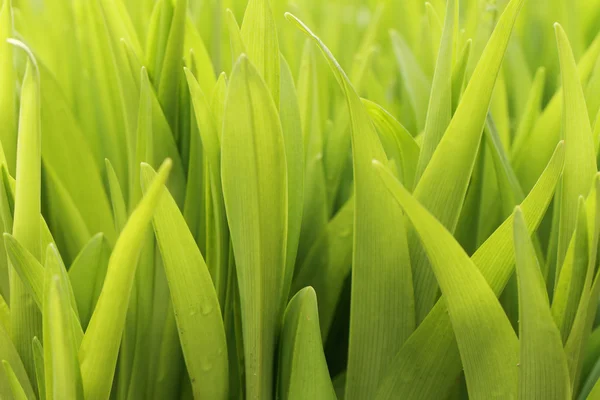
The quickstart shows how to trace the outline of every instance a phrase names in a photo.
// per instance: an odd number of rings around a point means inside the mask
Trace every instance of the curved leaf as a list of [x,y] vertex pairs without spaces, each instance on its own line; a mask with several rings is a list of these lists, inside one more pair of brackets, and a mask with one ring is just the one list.
[[448,231],[413,197],[406,190],[380,162],[374,160],[374,165],[387,187],[405,211],[422,241],[445,299],[461,356],[470,398],[477,399],[501,399],[516,398],[517,383],[518,340],[507,317],[493,291],[480,271]]
[[282,398],[292,400],[310,399],[335,400],[336,396],[329,373],[321,341],[316,293],[310,286],[298,292],[290,301],[285,313],[280,347],[279,370],[279,394]]
[[527,226],[521,210],[518,206],[513,215],[516,268],[519,291],[519,327],[520,349],[519,382],[519,399],[562,400],[571,398],[570,382],[567,362],[559,332],[550,311],[545,281],[539,266]]
[[85,398],[103,400],[108,398],[112,385],[121,337],[124,329],[126,314],[140,251],[146,236],[146,229],[159,202],[162,190],[171,168],[171,160],[166,160],[161,167],[158,175],[148,190],[146,195],[131,215],[117,242],[109,260],[106,277],[95,309],[92,315],[79,350],[79,357]]
[[[407,341],[395,358],[387,375],[380,386],[377,399],[389,399],[406,398],[423,400],[442,397],[451,389],[462,370],[459,352],[444,300],[440,299],[432,310]],[[496,294],[500,295],[513,272],[514,254],[512,242],[512,216],[510,216],[488,239],[475,253],[472,258]],[[537,183],[521,205],[530,233],[534,232],[541,221],[552,199],[564,165],[564,144],[560,143],[547,167]]]
[[240,293],[246,370],[246,393],[249,399],[272,399],[272,379],[275,342],[283,311],[283,285],[286,258],[287,212],[287,174],[283,133],[275,105],[267,86],[246,56],[241,56],[234,67],[229,84],[225,110],[222,143],[221,168],[223,192],[235,258]]
[[[228,370],[226,338],[218,300],[211,278],[203,258],[187,225],[174,200],[165,187],[153,219],[153,223],[169,286],[180,339],[194,394],[196,398],[227,399]],[[149,187],[156,178],[156,174],[148,164],[142,164],[142,182],[144,188]]]
[[304,33],[317,43],[325,57],[338,83],[344,92],[351,121],[355,204],[350,322],[347,378],[345,391],[347,400],[372,398],[386,369],[404,341],[414,329],[415,319],[412,280],[403,216],[400,208],[387,192],[371,166],[372,159],[388,161],[366,108],[337,61],[323,42],[298,19],[289,13],[285,15]]

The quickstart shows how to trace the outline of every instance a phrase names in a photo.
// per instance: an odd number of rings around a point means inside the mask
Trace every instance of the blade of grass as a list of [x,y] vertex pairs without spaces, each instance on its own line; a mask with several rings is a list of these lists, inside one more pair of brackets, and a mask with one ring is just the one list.
[[[227,351],[225,335],[218,299],[205,263],[181,213],[173,199],[165,188],[153,219],[153,223],[169,286],[183,352],[195,397],[199,398],[226,399],[228,378]],[[148,187],[157,175],[148,164],[142,164],[142,177],[143,187]],[[190,293],[199,294],[192,297]]]
[[269,92],[269,88],[247,57],[242,55],[237,61],[230,79],[225,108],[221,162],[223,192],[235,257],[241,304],[246,372],[246,394],[249,399],[272,399],[275,341],[280,326],[284,302],[283,289],[286,258],[287,224],[288,217],[287,178],[284,138],[275,103]]
[[519,398],[526,399],[564,399],[571,398],[571,391],[566,356],[563,349],[561,337],[550,311],[545,281],[540,269],[533,244],[521,209],[517,207],[513,216],[515,256],[519,290],[519,327],[520,349],[519,382]]
[[452,68],[453,50],[454,46],[453,42],[454,28],[455,0],[449,0],[447,3],[446,13],[436,65],[432,83],[426,117],[422,144],[415,179],[417,183],[420,178],[451,120],[452,108]]
[[311,398],[315,399],[332,400],[336,399],[335,393],[328,369],[321,341],[316,293],[310,286],[298,292],[290,301],[284,315],[284,321],[281,337],[279,357],[279,394],[281,398],[296,400]]
[[92,238],[81,251],[71,265],[69,269],[69,276],[72,286],[81,322],[81,326],[85,330],[87,327],[92,314],[96,306],[104,281],[111,252],[111,248],[103,234],[99,233]]
[[5,373],[8,379],[12,393],[12,397],[16,400],[28,400],[28,397],[24,389],[18,379],[9,362],[5,360],[1,360],[3,364]]
[[44,271],[43,316],[44,350],[45,380],[46,385],[45,390],[47,399],[59,399],[65,397],[73,399],[83,399],[83,389],[77,353],[78,349],[72,322],[73,312],[69,294],[70,290],[65,268],[54,245],[50,245],[46,252],[46,259]]
[[387,187],[404,209],[422,241],[445,299],[463,364],[470,398],[477,399],[487,399],[492,398],[503,399],[516,397],[517,387],[518,340],[514,331],[495,294],[480,271],[448,231],[413,197],[406,190],[380,162],[374,161],[373,163]]
[[[495,83],[511,33],[515,21],[524,0],[511,0],[500,18],[466,89],[463,97],[445,133],[414,191],[415,198],[422,204],[446,227],[452,232],[456,227],[474,165]],[[409,228],[408,235],[414,278],[417,322],[422,321],[430,310],[435,301],[437,290],[437,283],[423,250],[413,231]]]
[[246,8],[243,21],[241,27],[241,36],[244,42],[246,51],[249,58],[256,67],[258,72],[263,78],[270,91],[277,109],[279,109],[280,89],[280,56],[277,29],[270,5],[269,0],[250,0]]
[[[13,234],[17,240],[39,260],[42,256],[41,241],[41,228],[39,215],[41,211],[41,139],[39,75],[34,60],[28,62],[21,90],[21,104],[19,122],[19,134],[17,148],[17,165],[16,172],[17,182],[15,191]],[[10,288],[11,298],[11,334],[16,347],[23,361],[29,377],[33,377],[35,373],[31,343],[34,336],[41,337],[41,315],[22,281],[17,274],[11,274],[11,284]]]
[[597,170],[592,133],[583,90],[577,74],[577,68],[569,42],[564,31],[560,25],[556,24],[555,29],[561,67],[561,72],[563,87],[563,131],[564,139],[567,144],[566,149],[565,170],[563,175],[560,205],[561,209],[560,214],[558,245],[558,252],[556,268],[556,281],[558,281],[569,243],[574,231],[577,218],[576,213],[576,205],[579,196],[587,196],[593,177]]
[[[379,389],[377,400],[402,398],[419,399],[442,398],[453,386],[462,371],[460,357],[450,319],[446,311],[445,301],[441,298],[422,323],[406,342],[395,358]],[[512,241],[512,216],[510,216],[474,254],[472,259],[497,295],[501,293],[513,271],[514,255]],[[562,172],[564,164],[564,144],[560,143],[547,167],[537,183],[521,204],[530,234],[537,228],[549,205]]]
[[128,304],[136,269],[137,262],[147,227],[158,204],[162,190],[171,168],[171,161],[167,160],[162,166],[157,177],[148,190],[146,195],[131,215],[117,242],[109,260],[106,277],[95,309],[92,315],[79,350],[79,355],[85,399],[106,399],[110,393],[117,360],[119,346],[124,328],[127,309],[123,304]]
[[355,207],[350,323],[346,395],[348,400],[370,398],[374,396],[380,380],[395,353],[414,328],[415,319],[412,280],[408,250],[406,244],[402,212],[377,178],[371,166],[371,159],[388,160],[366,109],[342,68],[326,46],[310,29],[294,16],[287,12],[286,17],[299,29],[317,43],[326,59],[338,83],[344,92],[351,121]]

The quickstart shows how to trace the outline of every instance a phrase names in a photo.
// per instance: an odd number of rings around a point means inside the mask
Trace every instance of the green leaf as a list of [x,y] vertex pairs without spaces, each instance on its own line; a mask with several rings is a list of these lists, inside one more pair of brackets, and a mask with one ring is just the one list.
[[336,399],[335,393],[328,369],[321,341],[316,293],[310,286],[298,292],[290,301],[284,315],[284,321],[281,336],[279,363],[279,397],[293,400],[308,399]]
[[74,324],[71,320],[73,316],[69,293],[71,292],[65,268],[55,246],[51,244],[46,252],[43,305],[44,356],[46,392],[47,399],[59,399],[64,397],[72,399],[83,399],[83,390],[77,354],[78,350],[78,343],[75,338]]
[[[452,73],[453,45],[455,5],[455,0],[449,0],[447,3],[446,14],[436,66],[433,78],[425,122],[425,128],[423,136],[423,140],[417,168],[415,180],[418,182],[429,161],[448,126],[450,122],[452,114]],[[429,14],[435,13],[432,10]]]
[[565,33],[561,26],[556,24],[555,29],[561,67],[561,72],[563,87],[563,135],[566,145],[565,169],[563,174],[562,187],[560,195],[560,216],[558,244],[558,252],[556,272],[557,281],[577,220],[576,207],[579,196],[588,196],[592,180],[597,170],[593,138],[583,90],[577,73],[577,69],[570,45]]
[[[528,190],[533,186],[550,157],[556,144],[561,138],[562,127],[561,122],[563,114],[563,94],[564,88],[560,88],[550,100],[534,126],[530,134],[513,157],[513,165],[524,190]],[[586,82],[600,53],[600,35],[597,36],[577,64],[577,72],[580,82]],[[577,113],[582,113],[584,109],[580,109]],[[569,81],[574,84],[572,76]]]
[[3,128],[0,134],[0,155],[2,163],[6,163],[9,172],[15,174],[17,147],[17,112],[16,81],[17,77],[14,65],[14,47],[6,41],[13,36],[13,15],[11,1],[4,0],[0,12],[0,60],[3,60],[0,64],[0,96],[0,123]]
[[233,64],[241,55],[246,53],[246,47],[242,38],[239,25],[238,24],[233,13],[230,9],[227,9],[226,14],[226,23],[228,30],[231,50],[232,60]]
[[246,371],[246,393],[249,399],[272,399],[275,341],[281,322],[284,300],[283,289],[286,259],[287,223],[288,219],[287,178],[284,138],[281,125],[273,99],[266,84],[246,56],[241,56],[234,67],[229,84],[225,110],[222,144],[221,168],[224,198],[234,251],[241,303]]
[[559,400],[571,398],[571,392],[567,361],[563,350],[561,337],[550,311],[545,281],[540,269],[527,226],[521,208],[517,207],[513,217],[514,223],[514,240],[516,268],[519,290],[519,327],[520,349],[519,380],[519,399],[555,399]]
[[167,41],[165,46],[163,63],[159,76],[155,76],[158,89],[158,97],[166,118],[170,125],[173,132],[176,132],[176,126],[178,95],[183,54],[183,50],[188,2],[187,0],[176,0]]
[[415,115],[416,121],[416,134],[420,133],[424,127],[428,110],[429,96],[431,89],[431,82],[419,65],[413,52],[402,36],[397,31],[390,31],[391,39],[394,51],[402,77],[404,85],[409,95],[411,106]]
[[468,39],[465,44],[452,71],[452,113],[456,111],[466,83],[466,69],[470,59],[472,40]]
[[526,104],[514,138],[511,150],[512,157],[515,157],[521,147],[529,135],[536,121],[539,117],[546,78],[546,72],[545,68],[541,67],[537,71]]
[[[218,300],[207,267],[197,246],[176,203],[165,188],[153,218],[153,223],[166,274],[183,352],[195,397],[200,398],[227,399],[228,370],[226,338]],[[144,188],[149,187],[157,175],[148,164],[142,164],[142,180]],[[191,294],[197,292],[197,297]]]
[[554,292],[552,306],[552,314],[561,334],[561,339],[565,342],[571,330],[572,326],[578,307],[584,284],[588,270],[589,256],[589,244],[591,239],[588,239],[588,224],[584,198],[580,195],[578,204],[577,225],[563,265]]
[[186,20],[185,27],[184,50],[189,52],[186,54],[193,55],[197,70],[202,72],[198,77],[200,86],[205,93],[208,93],[213,88],[217,81],[210,57],[210,56],[201,37],[193,23],[189,17]]
[[[440,298],[432,310],[407,341],[395,358],[386,377],[382,380],[377,399],[395,399],[399,398],[424,399],[444,397],[453,386],[462,370],[460,356],[449,316],[446,311],[445,301]],[[512,233],[512,216],[510,216],[473,255],[472,259],[492,288],[496,295],[500,295],[513,272],[514,255]],[[560,143],[546,169],[530,193],[520,205],[528,225],[529,234],[535,231],[542,219],[553,196],[564,166],[564,143]]]
[[[41,243],[41,226],[39,217],[41,210],[41,145],[39,77],[37,68],[30,60],[28,62],[21,90],[21,103],[19,125],[19,137],[17,151],[17,159],[13,233],[16,239],[37,259],[41,259],[42,254]],[[11,335],[30,377],[35,375],[31,342],[34,336],[41,337],[41,319],[39,311],[33,302],[24,284],[19,277],[14,274],[10,286],[11,300]]]
[[81,251],[71,265],[69,269],[69,276],[73,290],[81,322],[81,326],[86,329],[101,292],[104,281],[111,252],[111,248],[103,234],[99,233],[92,238]]
[[294,270],[300,237],[303,211],[304,197],[304,157],[303,134],[298,99],[291,70],[283,55],[280,62],[281,67],[280,80],[280,119],[282,127],[286,157],[288,189],[288,224],[286,266],[283,291],[285,296],[289,292]]
[[122,190],[119,182],[113,167],[109,160],[105,158],[108,184],[109,188],[115,228],[117,232],[121,232],[126,223],[127,217],[127,209]]
[[403,126],[387,111],[379,105],[366,99],[362,99],[363,103],[367,109],[373,123],[377,129],[380,135],[380,139],[386,151],[389,160],[393,160],[400,169],[400,175],[403,179],[402,182],[408,187],[413,187],[415,176],[420,155],[420,147],[404,126]]
[[388,160],[367,111],[345,73],[324,43],[299,20],[289,13],[285,15],[304,33],[315,41],[320,48],[345,95],[351,121],[355,205],[350,324],[346,394],[348,400],[370,398],[374,396],[381,378],[402,344],[414,328],[415,321],[411,269],[401,209],[389,195],[371,166],[371,159]]
[[268,0],[249,0],[241,27],[241,36],[243,39],[248,56],[265,82],[270,91],[277,109],[279,108],[280,90],[280,56],[277,29],[270,5]]
[[41,343],[37,337],[34,337],[32,344],[33,348],[34,359],[36,375],[36,379],[39,393],[39,399],[46,399],[46,393],[45,376],[44,367],[45,369],[43,348]]
[[124,329],[126,314],[140,251],[145,237],[147,227],[159,202],[163,187],[171,168],[171,160],[166,160],[161,167],[158,175],[148,190],[146,195],[131,215],[117,242],[109,260],[104,284],[79,350],[79,355],[84,391],[86,399],[104,399],[108,398],[112,385],[121,337]]
[[291,293],[296,293],[308,285],[312,285],[319,299],[318,303],[320,324],[323,340],[327,338],[334,319],[334,315],[338,305],[344,284],[350,272],[352,261],[354,210],[354,202],[351,198],[329,222],[324,230],[315,241],[308,253],[303,264],[298,267],[296,275],[294,279]]
[[[31,384],[24,366],[18,353],[8,334],[3,327],[0,327],[0,359],[7,363],[10,363],[18,381],[20,386],[24,389],[28,399],[34,399],[35,397],[34,390]],[[10,399],[15,378],[11,376],[10,377],[0,373],[0,395]]]
[[44,279],[44,269],[40,262],[22,245],[17,241],[15,237],[8,233],[4,233],[4,239],[6,251],[11,264],[21,280],[23,284],[41,311],[42,308]]
[[492,398],[503,399],[516,397],[517,385],[518,340],[508,319],[494,293],[477,267],[451,235],[394,177],[380,162],[374,161],[374,165],[388,188],[405,211],[422,241],[445,299],[461,356],[470,397],[474,399],[487,399]]
[[[414,191],[415,198],[451,232],[455,230],[474,165],[495,83],[515,20],[524,0],[511,0],[500,18],[476,68],[454,115],[445,133]],[[435,302],[437,291],[437,284],[429,263],[413,231],[408,229],[408,238],[414,277],[415,295],[418,322],[424,319]]]
[[229,246],[229,235],[222,191],[221,166],[221,147],[219,133],[211,110],[207,100],[198,83],[189,70],[185,68],[185,73],[190,91],[203,150],[209,166],[210,198],[213,217],[213,221],[207,221],[211,227],[212,233],[208,238],[207,251],[206,249],[208,267],[217,291],[219,303],[224,304],[225,300]]
[[13,396],[15,400],[28,400],[28,397],[11,366],[9,362],[5,360],[2,360],[3,366],[8,379]]
[[597,310],[600,296],[600,280],[596,271],[596,264],[598,248],[598,243],[600,235],[600,195],[600,174],[596,174],[593,181],[593,190],[588,198],[589,206],[587,211],[588,215],[593,215],[593,220],[588,220],[588,227],[593,226],[593,230],[589,237],[591,236],[588,268],[575,317],[573,321],[572,328],[564,347],[567,355],[567,359],[569,366],[569,372],[574,395],[578,393],[582,364],[584,360],[584,350],[591,334],[593,324]]

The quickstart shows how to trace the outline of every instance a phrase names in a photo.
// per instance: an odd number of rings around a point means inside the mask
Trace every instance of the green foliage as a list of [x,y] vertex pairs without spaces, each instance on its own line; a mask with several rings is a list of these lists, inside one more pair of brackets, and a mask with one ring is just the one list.
[[523,399],[600,399],[600,172],[600,0],[403,0],[108,0],[68,1],[0,0],[0,265],[0,399],[123,399],[343,399],[352,400]]

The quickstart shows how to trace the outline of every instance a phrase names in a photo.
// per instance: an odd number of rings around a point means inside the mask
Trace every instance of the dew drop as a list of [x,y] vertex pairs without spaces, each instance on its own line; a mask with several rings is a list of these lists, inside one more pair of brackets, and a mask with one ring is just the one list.
[[208,360],[204,360],[201,364],[201,367],[202,371],[206,372],[210,371],[213,367],[213,364]]
[[209,304],[204,304],[203,306],[202,304],[201,311],[202,315],[206,316],[210,314],[213,310],[213,307]]

